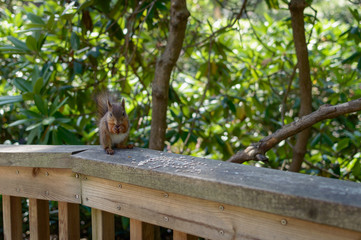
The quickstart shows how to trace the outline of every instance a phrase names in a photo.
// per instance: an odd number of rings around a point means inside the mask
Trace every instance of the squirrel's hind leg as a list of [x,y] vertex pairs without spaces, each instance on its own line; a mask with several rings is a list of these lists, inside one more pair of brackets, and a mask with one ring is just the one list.
[[116,145],[116,148],[123,149],[133,149],[134,145],[132,144],[126,144],[120,143]]
[[124,149],[133,149],[134,145],[132,144],[127,144],[128,138],[127,136],[123,141],[115,145],[117,147],[115,148]]

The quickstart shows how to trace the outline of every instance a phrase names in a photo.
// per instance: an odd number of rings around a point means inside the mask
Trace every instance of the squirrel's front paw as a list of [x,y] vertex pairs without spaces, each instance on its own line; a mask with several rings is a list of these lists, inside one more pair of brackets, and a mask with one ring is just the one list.
[[110,149],[112,148],[108,148],[104,150],[106,151],[106,153],[110,155],[113,155],[114,154],[114,150]]

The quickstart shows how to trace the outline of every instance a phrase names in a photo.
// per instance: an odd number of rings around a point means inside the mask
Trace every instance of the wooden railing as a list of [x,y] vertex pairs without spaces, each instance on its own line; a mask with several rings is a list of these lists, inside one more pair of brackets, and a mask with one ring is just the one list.
[[29,198],[30,239],[49,239],[49,200],[58,201],[59,239],[80,239],[79,203],[92,208],[92,239],[114,239],[114,214],[130,217],[130,239],[151,239],[152,228],[151,224],[173,229],[173,239],[196,239],[196,236],[211,239],[361,239],[361,185],[357,183],[235,164],[143,149],[119,150],[112,156],[105,154],[99,146],[52,146],[30,145],[14,146],[0,145],[0,194],[2,194],[4,231],[5,239],[22,239],[21,197]]

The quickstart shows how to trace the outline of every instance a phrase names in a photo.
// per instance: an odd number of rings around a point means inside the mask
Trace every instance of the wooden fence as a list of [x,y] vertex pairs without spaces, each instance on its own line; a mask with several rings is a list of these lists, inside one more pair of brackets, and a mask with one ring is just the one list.
[[29,222],[31,239],[49,239],[49,200],[58,201],[59,239],[80,239],[79,203],[92,208],[92,239],[114,239],[114,214],[130,217],[130,239],[152,239],[152,224],[173,229],[173,239],[198,239],[194,236],[213,239],[361,239],[361,185],[357,183],[223,162],[144,149],[120,150],[111,156],[107,155],[97,146],[56,146],[26,145],[18,146],[0,145],[0,191],[3,201],[3,218],[5,239],[22,239],[22,228],[21,197],[29,198]]

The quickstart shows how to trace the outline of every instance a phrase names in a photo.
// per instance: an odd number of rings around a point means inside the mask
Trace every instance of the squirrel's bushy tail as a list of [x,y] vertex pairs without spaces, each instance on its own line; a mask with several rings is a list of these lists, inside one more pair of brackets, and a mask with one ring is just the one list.
[[107,112],[108,111],[107,100],[111,100],[109,98],[109,93],[106,91],[102,91],[104,92],[100,92],[96,94],[95,93],[94,99],[96,103],[97,107],[97,117],[99,121]]
[[94,99],[96,103],[97,107],[97,117],[99,121],[108,111],[108,107],[107,102],[108,101],[112,104],[116,103],[118,98],[117,93],[112,93],[108,91],[102,91],[100,92],[99,92],[94,95]]
[[115,101],[115,97],[107,91],[101,91],[103,92],[96,93],[94,98],[97,106],[97,116],[99,121],[108,111],[108,107],[107,102],[108,100],[111,104],[112,103]]

